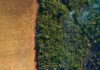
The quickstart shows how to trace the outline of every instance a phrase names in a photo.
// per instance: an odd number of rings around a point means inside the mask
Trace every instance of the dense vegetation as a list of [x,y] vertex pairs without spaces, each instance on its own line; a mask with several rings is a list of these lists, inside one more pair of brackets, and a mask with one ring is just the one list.
[[[99,21],[100,17],[100,7],[97,7],[100,3],[98,3],[98,0],[39,0],[39,6],[40,4],[37,20],[36,42],[37,48],[37,56],[38,70],[82,70],[84,69],[84,65],[87,61],[87,57],[89,61],[90,60],[93,59],[94,55],[94,54],[96,55],[95,51],[100,51],[97,49],[100,49],[100,43],[99,45],[100,39],[100,19]],[[97,6],[95,7],[91,7],[95,5],[96,4]],[[94,58],[95,60],[92,61],[95,61],[97,59],[95,58]],[[90,57],[93,56],[92,58]],[[98,48],[95,48],[96,47]],[[99,56],[99,53],[98,54]]]

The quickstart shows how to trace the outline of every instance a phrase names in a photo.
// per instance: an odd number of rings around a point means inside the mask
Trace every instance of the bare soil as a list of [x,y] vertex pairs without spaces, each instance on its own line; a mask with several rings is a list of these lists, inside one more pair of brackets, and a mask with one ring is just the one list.
[[37,0],[0,0],[0,70],[36,70],[36,62],[34,61],[35,57],[35,49],[34,51],[35,43],[35,34],[36,18],[38,7],[38,5]]

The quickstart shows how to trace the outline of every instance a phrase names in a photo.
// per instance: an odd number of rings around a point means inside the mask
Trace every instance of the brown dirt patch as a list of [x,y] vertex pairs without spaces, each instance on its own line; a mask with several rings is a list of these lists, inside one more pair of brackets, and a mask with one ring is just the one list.
[[35,43],[35,30],[36,22],[35,24],[37,11],[38,9],[38,5],[37,0],[0,0],[0,10],[1,8],[0,13],[0,70],[36,70],[36,62],[34,61],[35,57],[35,49],[34,51]]

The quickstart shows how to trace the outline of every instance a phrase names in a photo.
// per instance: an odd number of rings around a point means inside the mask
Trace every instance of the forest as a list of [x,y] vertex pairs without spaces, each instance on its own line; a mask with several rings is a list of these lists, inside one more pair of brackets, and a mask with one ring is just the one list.
[[36,38],[37,62],[37,66],[38,70],[99,70],[100,68],[100,0],[39,0],[39,7],[37,19],[36,32]]

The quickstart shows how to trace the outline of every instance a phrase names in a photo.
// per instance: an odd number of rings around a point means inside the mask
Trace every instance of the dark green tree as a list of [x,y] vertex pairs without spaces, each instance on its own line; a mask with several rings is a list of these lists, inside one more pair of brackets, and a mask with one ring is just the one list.
[[[37,58],[38,70],[83,70],[84,66],[83,65],[87,63],[88,60],[94,59],[96,60],[95,56],[94,55],[98,56],[95,53],[96,50],[100,49],[100,43],[99,45],[100,39],[99,40],[100,29],[99,20],[100,18],[98,14],[99,13],[95,13],[96,11],[94,8],[95,12],[93,12],[93,7],[91,7],[93,3],[97,3],[93,0],[39,0],[39,6],[40,4],[39,11],[37,21],[37,25],[36,30],[37,28],[36,35],[37,53],[38,57]],[[88,54],[89,58],[87,56]]]
[[[74,7],[69,3],[72,3],[71,0],[61,0],[61,1],[71,13],[72,16],[74,20],[74,23],[80,28],[82,32],[82,36],[84,37],[84,36],[86,37],[88,41],[90,46],[92,46],[88,49],[90,50],[88,55],[86,56],[89,56],[85,58],[88,58],[84,60],[89,62],[87,62],[88,66],[90,64],[88,63],[93,64],[95,63],[96,65],[95,61],[94,63],[92,58],[98,59],[97,56],[98,53],[100,53],[100,21],[99,23],[100,17],[100,12],[99,14],[100,10],[100,1],[98,0],[96,0],[92,1],[94,0],[87,1],[87,2],[83,0],[83,2],[80,3],[81,6],[83,5],[84,6],[80,8],[82,8],[82,12],[81,10],[82,13],[80,13],[80,10],[78,10],[79,5],[76,6],[78,7]],[[95,65],[93,69],[93,65],[90,65],[88,70],[92,70],[92,69],[94,70],[99,69],[100,65],[98,64],[96,67]],[[75,1],[79,2],[81,1],[77,0]],[[98,61],[99,63],[100,61],[100,60]],[[81,3],[82,3],[83,3],[82,5]],[[73,5],[75,6],[75,4]],[[77,9],[78,11],[77,13]],[[90,63],[91,62],[93,63]]]

